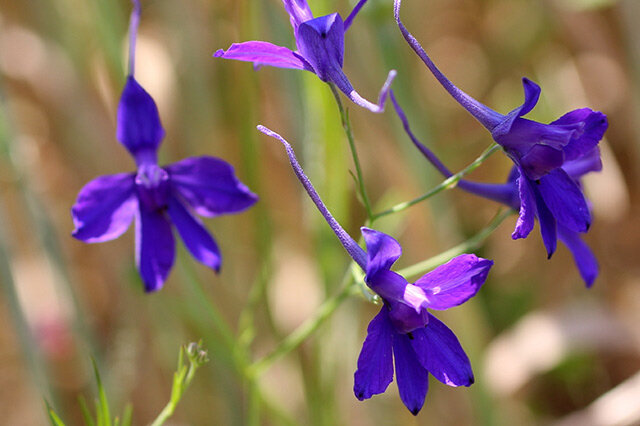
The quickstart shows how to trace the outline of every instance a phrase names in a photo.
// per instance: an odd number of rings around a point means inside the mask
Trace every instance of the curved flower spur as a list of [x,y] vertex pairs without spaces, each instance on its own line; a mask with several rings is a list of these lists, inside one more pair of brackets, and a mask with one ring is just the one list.
[[289,15],[298,51],[293,51],[287,48],[262,41],[251,41],[232,44],[226,51],[221,49],[214,53],[214,57],[252,62],[256,69],[266,65],[282,68],[290,68],[310,71],[317,75],[322,81],[334,84],[354,103],[375,113],[384,112],[384,106],[391,83],[395,77],[397,71],[391,70],[380,92],[377,104],[364,99],[354,88],[342,70],[344,55],[344,36],[359,11],[367,0],[360,0],[344,22],[338,13],[314,18],[306,0],[283,0],[285,9]]
[[312,200],[351,257],[365,273],[365,282],[384,302],[379,313],[373,318],[368,327],[368,333],[358,360],[354,380],[354,393],[358,399],[363,400],[384,392],[393,379],[394,358],[397,384],[402,402],[415,415],[421,410],[427,393],[429,373],[448,386],[468,386],[475,382],[469,360],[454,333],[426,309],[444,310],[459,305],[475,295],[485,281],[493,262],[470,254],[461,255],[421,277],[414,283],[408,283],[406,279],[390,269],[402,252],[400,244],[393,238],[381,232],[365,227],[360,228],[366,245],[366,252],[354,241],[329,212],[300,166],[292,148],[280,135],[263,126],[257,126],[261,132],[278,140],[284,145],[294,172]]
[[[457,182],[458,187],[470,193],[505,204],[513,209],[522,213],[522,208],[533,208],[526,204],[528,200],[522,200],[523,193],[519,188],[522,180],[521,171],[517,166],[513,166],[506,183],[502,184],[479,183],[462,179]],[[598,275],[598,263],[591,250],[582,240],[579,233],[564,225],[561,219],[554,218],[558,238],[568,247],[572,254],[581,276],[587,287],[591,287]],[[577,188],[581,188],[580,178],[585,174],[594,171],[600,171],[602,167],[599,148],[597,146],[575,160],[564,161],[561,170],[569,176]],[[412,131],[407,118],[392,92],[391,100],[407,134],[414,144],[429,162],[447,179],[454,175],[429,148],[419,141]],[[535,215],[540,219],[540,213],[550,210],[546,205],[546,200],[540,196],[535,199],[540,205],[535,211]],[[571,202],[560,199],[556,202]],[[543,233],[545,228],[541,226]],[[532,188],[536,189],[537,184]]]
[[456,87],[435,65],[418,42],[403,25],[399,16],[401,0],[394,0],[394,17],[405,39],[448,93],[489,131],[494,139],[514,162],[517,170],[516,182],[518,189],[520,215],[512,235],[513,239],[526,238],[533,229],[535,216],[539,219],[543,241],[550,258],[556,249],[558,231],[564,229],[574,233],[586,233],[591,223],[590,209],[579,185],[565,170],[574,161],[580,162],[600,153],[595,149],[608,127],[607,117],[603,113],[584,108],[571,111],[549,124],[545,124],[522,118],[534,108],[540,96],[540,86],[523,77],[525,99],[523,104],[506,115],[499,114],[471,97]]
[[134,7],[130,18],[130,45],[129,72],[119,103],[117,117],[117,138],[134,157],[138,172],[97,177],[82,188],[71,211],[75,227],[72,236],[87,243],[108,241],[117,238],[127,230],[134,217],[136,221],[136,263],[146,291],[156,291],[162,287],[174,262],[175,246],[171,223],[175,226],[190,253],[200,262],[216,271],[221,267],[221,255],[217,244],[194,213],[207,217],[243,211],[255,203],[257,198],[235,175],[231,165],[220,159],[206,156],[189,158],[161,168],[157,161],[157,150],[165,134],[154,100],[134,78],[136,37],[140,16],[140,2],[133,0]]

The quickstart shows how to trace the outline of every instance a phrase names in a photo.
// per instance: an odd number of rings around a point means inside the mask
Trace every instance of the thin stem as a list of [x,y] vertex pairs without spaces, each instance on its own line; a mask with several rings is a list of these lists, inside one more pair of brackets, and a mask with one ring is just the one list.
[[440,184],[431,190],[421,196],[409,201],[404,202],[397,204],[389,209],[381,212],[374,215],[372,219],[376,220],[385,216],[403,211],[410,207],[427,199],[441,192],[446,189],[454,188],[463,177],[478,167],[490,156],[502,148],[497,144],[495,143],[490,146],[477,158],[468,166],[459,172],[446,179]]
[[370,201],[365,188],[362,171],[354,139],[348,114],[341,101],[339,91],[333,83],[328,83],[336,101],[340,114],[342,125],[348,140],[349,146],[355,166],[358,188],[360,195],[366,211],[368,220],[371,221],[373,218],[373,214]]
[[515,210],[507,209],[509,210],[499,211],[488,225],[472,237],[460,244],[435,256],[398,271],[396,272],[408,279],[413,276],[417,276],[442,264],[454,257],[472,250],[476,248],[509,216],[514,214]]
[[280,342],[278,346],[269,354],[263,358],[253,363],[248,369],[250,375],[255,377],[259,375],[270,366],[273,362],[287,354],[297,347],[319,328],[335,311],[347,298],[352,293],[354,280],[351,271],[353,263],[348,268],[346,273],[343,279],[342,288],[339,292],[330,298],[324,301],[322,305],[318,308],[313,316],[309,318],[288,336]]

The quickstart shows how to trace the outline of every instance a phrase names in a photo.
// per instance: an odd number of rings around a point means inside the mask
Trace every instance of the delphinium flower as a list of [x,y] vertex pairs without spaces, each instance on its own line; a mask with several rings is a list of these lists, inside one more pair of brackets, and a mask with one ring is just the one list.
[[[515,210],[530,209],[525,215],[529,215],[532,209],[539,220],[541,212],[543,219],[548,221],[555,220],[555,229],[559,238],[570,250],[580,273],[587,287],[591,287],[598,274],[598,263],[592,252],[580,237],[580,233],[564,225],[564,221],[556,216],[558,211],[567,214],[573,206],[572,198],[584,197],[574,188],[582,188],[580,180],[583,175],[589,172],[602,170],[599,147],[594,145],[591,150],[580,155],[574,159],[564,161],[560,170],[570,178],[573,184],[570,188],[556,188],[554,198],[544,198],[536,191],[538,184],[532,185],[534,191],[535,201],[540,205],[536,208],[529,204],[523,204],[531,201],[521,197],[523,193],[520,187],[522,179],[521,169],[514,165],[505,184],[480,183],[463,179],[457,182],[457,187],[474,194],[505,204]],[[426,158],[446,178],[452,177],[452,173],[431,150],[418,140],[411,130],[407,117],[391,92],[391,100],[406,132],[414,144]],[[549,211],[552,207],[546,207],[547,203],[555,203],[556,213],[551,217]],[[553,225],[549,224],[547,228],[541,227],[543,231]]]
[[456,87],[435,65],[418,42],[403,25],[399,16],[401,0],[394,0],[394,17],[405,39],[426,65],[439,82],[458,103],[468,111],[486,128],[490,131],[493,138],[513,161],[516,167],[520,215],[511,238],[526,238],[534,227],[534,218],[538,216],[543,240],[549,258],[556,248],[558,230],[566,230],[575,233],[586,233],[591,223],[590,209],[579,185],[565,170],[565,165],[574,161],[581,161],[583,157],[592,155],[608,126],[607,119],[603,113],[584,108],[569,112],[549,124],[540,123],[522,117],[533,109],[540,97],[540,87],[529,79],[523,78],[524,94],[524,104],[505,115],[498,113],[474,99]]
[[364,271],[366,285],[381,297],[383,304],[380,311],[369,324],[366,338],[357,363],[357,370],[354,376],[354,393],[358,399],[363,400],[384,392],[393,379],[394,359],[397,385],[402,402],[415,415],[421,410],[427,393],[429,373],[448,386],[468,386],[475,382],[469,360],[454,333],[426,309],[444,310],[461,304],[475,295],[486,279],[493,262],[470,254],[462,254],[419,278],[414,284],[390,269],[403,252],[400,244],[390,236],[363,226],[361,230],[366,246],[365,252],[340,225],[327,209],[299,164],[292,148],[280,135],[262,126],[257,126],[260,131],[280,141],[285,147],[294,172],[312,200],[351,257]]
[[134,218],[136,222],[136,263],[146,291],[154,291],[161,288],[174,262],[175,246],[172,228],[173,224],[190,252],[197,260],[216,271],[221,267],[221,255],[217,244],[194,213],[206,217],[243,211],[255,203],[258,198],[235,176],[233,167],[222,159],[206,156],[189,158],[163,167],[158,165],[157,150],[165,134],[155,102],[134,78],[136,34],[140,16],[140,3],[135,0],[130,22],[130,49],[129,72],[119,103],[117,117],[117,138],[134,157],[138,173],[125,173],[98,177],[82,188],[71,211],[75,227],[73,237],[88,243],[103,242],[117,238],[125,232]]
[[282,68],[290,68],[310,71],[314,73],[324,82],[332,83],[356,104],[377,113],[383,111],[390,84],[397,73],[393,70],[389,72],[387,79],[380,92],[377,105],[365,99],[355,90],[343,71],[344,47],[344,36],[358,13],[367,0],[360,0],[345,21],[336,12],[325,16],[314,18],[306,0],[283,0],[285,9],[289,15],[295,38],[297,51],[263,41],[250,41],[231,45],[226,51],[221,49],[214,53],[214,57],[252,62],[256,68],[266,65]]

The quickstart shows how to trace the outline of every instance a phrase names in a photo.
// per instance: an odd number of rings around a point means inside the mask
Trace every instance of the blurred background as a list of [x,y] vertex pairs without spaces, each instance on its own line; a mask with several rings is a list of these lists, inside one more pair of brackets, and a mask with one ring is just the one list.
[[[294,48],[290,23],[280,0],[144,1],[137,51],[137,79],[157,101],[167,135],[159,153],[162,164],[197,155],[216,155],[235,165],[238,175],[262,200],[244,214],[205,220],[224,253],[224,265],[219,276],[194,261],[179,243],[177,262],[163,290],[145,295],[135,269],[133,230],[111,243],[87,245],[73,239],[70,209],[80,188],[96,176],[134,170],[134,162],[115,138],[115,111],[124,79],[130,2],[107,0],[0,0],[0,322],[0,411],[4,425],[46,424],[44,397],[68,424],[82,424],[77,395],[93,399],[96,393],[89,357],[96,359],[115,412],[132,402],[134,424],[149,424],[168,401],[179,345],[202,338],[212,360],[199,371],[171,422],[188,425],[239,425],[257,421],[247,413],[257,400],[258,424],[363,425],[640,425],[640,109],[640,3],[636,0],[404,0],[402,20],[448,77],[473,96],[504,114],[522,102],[522,75],[542,84],[542,98],[530,117],[547,123],[572,109],[585,106],[607,113],[610,127],[601,145],[604,170],[585,179],[586,191],[593,205],[594,221],[586,240],[598,257],[602,271],[593,288],[587,291],[565,246],[548,261],[537,229],[525,240],[510,239],[516,216],[507,218],[476,253],[497,262],[481,292],[467,304],[439,315],[458,336],[474,367],[477,382],[469,388],[452,389],[432,379],[425,407],[416,419],[401,404],[395,383],[383,394],[361,403],[352,395],[353,374],[367,324],[378,308],[361,297],[350,297],[304,344],[271,365],[259,379],[257,399],[240,375],[222,323],[253,360],[267,354],[339,289],[349,259],[296,180],[280,145],[254,130],[259,122],[280,133],[293,144],[307,172],[335,216],[355,238],[366,217],[349,171],[354,169],[331,90],[310,72],[265,68],[255,72],[250,64],[211,58],[214,51],[239,41],[264,40]],[[369,0],[346,36],[345,70],[357,91],[374,100],[390,68],[399,71],[393,86],[417,134],[452,170],[462,170],[491,143],[490,134],[448,96],[404,41],[393,20],[391,0]],[[441,182],[441,177],[419,156],[403,132],[392,108],[376,116],[347,101],[367,187],[377,211],[420,195]],[[471,237],[488,224],[500,206],[454,189],[376,223],[376,227],[395,236],[405,248],[398,269],[429,258]],[[478,181],[503,182],[512,162],[496,153],[469,177]],[[308,0],[316,17],[337,11],[345,18],[355,1]]]

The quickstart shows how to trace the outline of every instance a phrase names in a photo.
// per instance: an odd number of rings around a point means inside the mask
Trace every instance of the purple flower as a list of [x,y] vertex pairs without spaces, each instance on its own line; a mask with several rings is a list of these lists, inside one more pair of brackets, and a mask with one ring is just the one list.
[[520,216],[512,235],[514,239],[527,237],[533,228],[535,216],[539,218],[544,243],[550,258],[556,247],[557,229],[562,227],[573,232],[587,232],[591,222],[590,210],[579,186],[563,168],[564,163],[578,160],[592,152],[602,138],[608,126],[606,115],[586,108],[571,111],[548,125],[522,118],[535,107],[540,95],[540,86],[523,77],[525,99],[523,104],[506,115],[499,114],[471,97],[459,89],[441,73],[418,42],[401,23],[399,16],[401,0],[394,0],[394,13],[396,21],[405,39],[445,89],[486,128],[490,131],[493,138],[514,162],[518,170],[517,184],[520,201]]
[[172,228],[173,224],[190,252],[199,261],[217,271],[221,268],[221,256],[217,244],[194,213],[208,217],[245,210],[256,202],[257,197],[235,177],[233,167],[223,160],[212,157],[199,157],[189,158],[161,168],[157,162],[157,151],[164,134],[155,102],[133,77],[135,40],[140,11],[139,3],[135,1],[131,18],[131,51],[129,74],[118,106],[117,123],[117,138],[133,156],[137,165],[137,172],[97,177],[82,188],[71,211],[75,227],[72,236],[88,243],[102,242],[116,239],[126,231],[135,217],[136,224],[136,264],[147,292],[161,289],[174,262],[175,246]]
[[[582,214],[582,209],[588,209],[588,204],[582,193],[580,179],[585,174],[592,171],[600,171],[602,167],[599,146],[593,146],[590,151],[581,154],[575,158],[564,161],[561,166],[534,182],[525,176],[521,167],[514,165],[505,184],[491,184],[460,180],[457,186],[466,191],[504,204],[521,212],[513,235],[514,239],[519,237],[519,229],[525,224],[532,227],[535,216],[539,221],[543,240],[549,252],[548,257],[554,252],[557,237],[569,248],[586,286],[590,288],[598,274],[598,265],[594,255],[580,237],[580,232],[586,232],[586,228],[579,230],[569,225],[576,222],[575,215]],[[411,130],[406,116],[397,102],[392,92],[391,99],[409,137],[425,157],[447,178],[452,176],[451,171],[423,144],[417,139]]]
[[264,41],[250,41],[232,45],[225,51],[221,49],[214,53],[214,57],[253,62],[256,69],[262,66],[267,65],[282,68],[290,68],[310,71],[316,74],[322,81],[335,84],[350,99],[356,104],[376,113],[383,111],[389,87],[396,74],[393,70],[389,72],[387,79],[380,92],[377,105],[359,96],[342,70],[344,54],[344,36],[358,12],[367,0],[360,0],[344,22],[338,13],[315,18],[311,12],[306,0],[283,0],[285,9],[289,15],[296,42],[297,50],[293,51],[285,47],[278,46]]
[[398,389],[403,403],[415,416],[423,406],[427,391],[429,373],[448,386],[470,386],[474,380],[469,360],[453,332],[426,310],[427,308],[442,310],[459,305],[475,295],[486,279],[493,262],[470,254],[463,254],[419,278],[415,283],[408,283],[406,279],[390,269],[402,252],[400,244],[393,238],[381,232],[366,227],[360,228],[366,244],[366,252],[352,239],[329,212],[300,166],[292,148],[280,135],[262,126],[257,126],[260,131],[277,139],[285,146],[294,172],[317,207],[354,261],[364,270],[366,285],[379,295],[384,303],[379,313],[369,324],[368,333],[357,363],[358,368],[354,376],[354,393],[358,399],[363,400],[384,392],[393,379],[394,358]]

